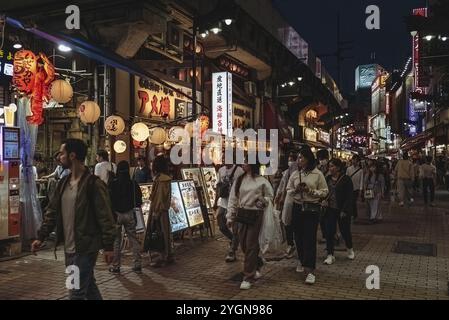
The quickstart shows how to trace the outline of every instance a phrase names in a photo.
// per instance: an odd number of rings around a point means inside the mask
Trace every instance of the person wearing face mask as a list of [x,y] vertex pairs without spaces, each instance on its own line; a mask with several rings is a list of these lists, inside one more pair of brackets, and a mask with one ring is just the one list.
[[326,238],[327,242],[326,250],[327,250],[327,257],[324,261],[324,264],[330,265],[335,262],[334,251],[334,236],[338,224],[338,225],[347,248],[347,259],[354,260],[354,253],[352,244],[351,223],[351,217],[353,214],[353,184],[351,178],[344,173],[345,171],[344,165],[340,159],[332,159],[329,163],[329,174],[326,179],[329,190],[329,194],[322,204],[326,209],[324,217],[328,234]]
[[246,164],[242,166],[245,173],[237,178],[234,182],[231,189],[228,205],[228,210],[226,215],[228,227],[231,229],[236,222],[240,241],[241,248],[244,253],[244,278],[239,289],[246,290],[252,288],[252,282],[260,278],[261,274],[260,272],[263,265],[263,261],[259,255],[260,248],[259,243],[259,237],[262,227],[263,218],[265,209],[273,199],[273,190],[269,181],[265,178],[259,175],[259,164]]
[[316,168],[316,162],[313,152],[307,147],[303,147],[298,158],[300,169],[294,172],[290,178],[287,185],[287,194],[293,198],[293,205],[292,222],[299,261],[295,272],[301,273],[305,271],[306,277],[305,284],[314,284],[316,279],[314,272],[316,266],[317,230],[320,218],[321,208],[321,200],[327,197],[328,191],[326,180],[322,172]]
[[[282,211],[285,202],[286,194],[286,189],[288,181],[290,177],[294,172],[298,170],[298,165],[296,160],[295,162],[296,155],[290,154],[288,161],[288,168],[284,172],[278,188],[276,194],[274,202],[278,210]],[[285,232],[287,242],[286,257],[288,259],[292,258],[296,249],[295,247],[293,231],[291,224],[287,225],[283,225]]]

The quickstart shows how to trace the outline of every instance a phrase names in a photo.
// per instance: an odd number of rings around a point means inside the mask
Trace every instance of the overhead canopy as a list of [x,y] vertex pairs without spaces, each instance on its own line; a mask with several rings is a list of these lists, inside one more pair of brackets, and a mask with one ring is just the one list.
[[[24,30],[44,39],[48,40],[56,44],[62,44],[69,47],[74,51],[79,53],[91,59],[105,64],[111,67],[119,69],[139,77],[156,81],[168,88],[192,100],[192,97],[172,86],[152,73],[143,69],[133,61],[128,60],[109,50],[101,48],[88,42],[87,40],[76,38],[62,33],[45,31],[45,30],[35,27],[26,26],[18,20],[8,17],[6,19],[8,24],[19,29]],[[209,109],[199,102],[196,103],[205,109]]]

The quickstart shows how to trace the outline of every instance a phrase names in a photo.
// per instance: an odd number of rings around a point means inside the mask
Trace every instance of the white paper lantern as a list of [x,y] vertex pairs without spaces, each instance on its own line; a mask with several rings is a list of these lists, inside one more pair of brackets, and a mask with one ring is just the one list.
[[50,92],[51,96],[56,102],[61,103],[65,103],[69,102],[72,98],[73,94],[73,89],[71,85],[67,81],[63,80],[56,80],[51,83],[51,85]]
[[170,141],[175,142],[181,142],[184,135],[184,128],[179,126],[175,126],[175,127],[170,128],[168,132],[167,140]]
[[121,140],[117,140],[114,144],[113,147],[115,152],[117,153],[121,153],[125,152],[127,147],[125,141]]
[[112,115],[114,116],[110,116],[106,119],[104,127],[107,133],[114,136],[120,135],[124,131],[125,127],[125,123],[123,119],[119,116]]
[[96,122],[100,116],[101,112],[100,108],[96,102],[92,101],[84,101],[80,106],[78,110],[79,112],[79,117],[82,122],[86,124]]
[[149,139],[150,143],[157,145],[163,144],[166,140],[166,133],[164,129],[162,128],[157,127],[151,129],[149,135]]
[[148,126],[144,123],[140,122],[141,123],[135,123],[131,128],[131,135],[134,140],[141,142],[147,139],[149,139],[148,138],[150,134]]

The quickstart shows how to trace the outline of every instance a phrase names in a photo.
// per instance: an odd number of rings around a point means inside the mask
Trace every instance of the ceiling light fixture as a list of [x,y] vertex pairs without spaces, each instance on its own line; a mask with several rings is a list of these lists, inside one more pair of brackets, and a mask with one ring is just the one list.
[[63,44],[61,44],[58,46],[58,50],[62,52],[70,52],[72,49],[70,47]]

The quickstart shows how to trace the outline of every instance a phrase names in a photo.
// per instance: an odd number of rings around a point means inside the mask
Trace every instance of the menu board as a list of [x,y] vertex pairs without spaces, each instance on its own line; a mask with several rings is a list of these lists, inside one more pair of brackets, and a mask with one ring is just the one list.
[[190,227],[196,226],[196,225],[204,223],[204,219],[202,214],[200,205],[194,182],[191,180],[189,181],[183,181],[179,182],[179,185],[184,205],[186,211],[189,224]]
[[193,180],[195,184],[195,186],[199,186],[203,187],[203,183],[202,181],[200,168],[185,168],[181,169],[182,176],[184,180]]
[[180,231],[189,227],[183,202],[183,198],[179,187],[178,182],[171,182],[171,202],[169,210],[169,218],[171,226],[171,233],[175,232]]
[[207,196],[208,206],[208,208],[212,208],[215,202],[216,192],[216,185],[218,181],[218,179],[217,174],[215,168],[211,167],[207,167],[205,168],[201,168],[204,184],[204,189]]

